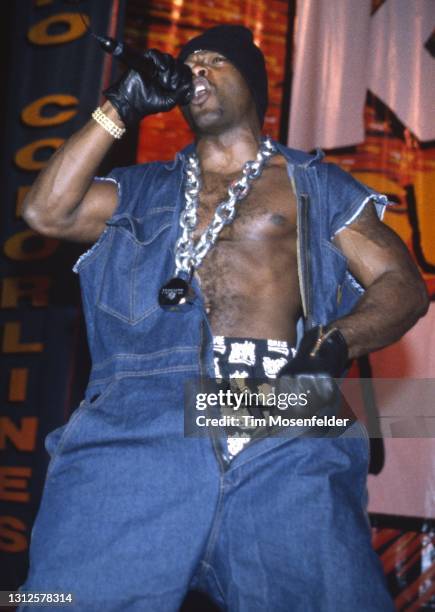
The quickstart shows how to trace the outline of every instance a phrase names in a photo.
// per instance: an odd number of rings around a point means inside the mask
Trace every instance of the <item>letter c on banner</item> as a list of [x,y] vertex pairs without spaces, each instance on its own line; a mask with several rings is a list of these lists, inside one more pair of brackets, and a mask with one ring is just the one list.
[[[51,45],[69,42],[81,37],[86,32],[87,28],[85,24],[78,13],[60,13],[49,17],[33,25],[28,32],[28,38],[30,42],[39,45]],[[51,34],[48,29],[56,24],[63,24],[67,26],[66,32]],[[84,15],[85,22],[89,21],[89,17]]]
[[42,169],[47,165],[48,161],[38,161],[35,157],[35,153],[39,150],[50,148],[56,150],[64,143],[64,139],[60,138],[50,138],[48,139],[41,139],[27,145],[18,150],[15,156],[15,162],[18,167],[24,170],[33,171]]
[[29,126],[36,127],[51,126],[60,124],[66,122],[77,114],[78,110],[67,110],[63,111],[59,110],[50,116],[44,116],[42,113],[43,109],[49,105],[61,107],[72,106],[77,106],[79,101],[75,96],[63,94],[54,94],[41,97],[25,107],[22,112],[21,116],[22,122]]

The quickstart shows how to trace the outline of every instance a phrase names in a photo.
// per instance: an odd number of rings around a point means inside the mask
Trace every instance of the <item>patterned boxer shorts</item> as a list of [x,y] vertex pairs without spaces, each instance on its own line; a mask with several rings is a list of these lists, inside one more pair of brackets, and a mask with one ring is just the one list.
[[[275,379],[278,373],[292,358],[296,351],[285,341],[265,339],[255,339],[218,336],[213,337],[214,366],[216,379],[223,381],[219,384],[228,386],[230,380],[232,392],[241,392],[248,387],[249,391],[255,393],[262,391],[261,384],[267,379]],[[227,449],[230,460],[236,456],[257,434],[256,428],[239,425],[227,429]],[[237,410],[237,417],[247,416],[262,417],[261,407],[255,406],[243,406]],[[223,416],[234,414],[233,407],[220,406],[220,411]]]

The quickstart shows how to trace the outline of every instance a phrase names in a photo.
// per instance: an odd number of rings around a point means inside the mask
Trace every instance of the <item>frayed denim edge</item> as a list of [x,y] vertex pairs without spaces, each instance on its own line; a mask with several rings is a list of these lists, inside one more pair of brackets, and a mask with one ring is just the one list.
[[[93,253],[100,244],[103,239],[108,231],[108,227],[106,227],[95,243],[86,251],[79,257],[72,268],[72,271],[77,274],[79,273],[79,269],[83,261]],[[117,186],[119,196],[120,194],[120,183],[111,177],[96,177],[92,180],[99,181],[109,181],[115,183]]]
[[379,219],[382,221],[384,216],[386,206],[390,203],[389,202],[387,196],[380,194],[371,194],[366,197],[354,213],[331,237],[331,241],[338,233],[344,229],[354,221],[360,214],[364,208],[367,203],[372,200],[374,201]]

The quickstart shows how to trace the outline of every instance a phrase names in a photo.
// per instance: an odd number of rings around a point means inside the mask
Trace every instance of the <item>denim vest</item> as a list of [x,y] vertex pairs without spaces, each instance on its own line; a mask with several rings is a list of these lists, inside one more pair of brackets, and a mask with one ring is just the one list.
[[[158,291],[174,274],[174,246],[180,231],[179,220],[183,206],[184,168],[187,157],[195,148],[191,145],[178,154],[172,163],[156,162],[113,170],[107,178],[95,180],[113,180],[118,186],[118,206],[99,239],[76,263],[73,270],[79,273],[92,367],[86,398],[103,393],[109,381],[127,376],[157,375],[162,373],[213,376],[213,363],[211,333],[200,289],[194,277],[193,285],[196,295],[192,305],[177,312],[164,311],[158,304]],[[297,203],[297,248],[298,276],[304,314],[298,324],[298,341],[305,329],[320,324],[326,324],[349,313],[362,295],[363,289],[349,273],[345,256],[331,242],[334,235],[353,220],[369,200],[373,200],[381,217],[387,201],[386,197],[376,193],[333,164],[322,162],[322,151],[311,155],[274,143],[288,162],[288,173]]]

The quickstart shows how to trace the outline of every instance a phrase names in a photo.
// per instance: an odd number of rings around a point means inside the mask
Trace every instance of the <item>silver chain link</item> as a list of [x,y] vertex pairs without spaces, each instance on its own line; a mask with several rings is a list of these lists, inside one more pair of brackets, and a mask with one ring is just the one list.
[[228,189],[228,198],[217,205],[214,216],[209,225],[202,234],[195,245],[193,241],[193,235],[198,219],[199,194],[201,189],[200,167],[198,157],[194,153],[188,157],[186,170],[185,207],[180,217],[181,235],[175,244],[175,277],[182,272],[189,274],[193,268],[198,268],[209,251],[215,244],[222,229],[233,221],[236,215],[237,204],[248,195],[253,181],[260,176],[266,163],[277,151],[269,136],[268,137],[263,139],[255,161],[247,161],[242,170],[242,177],[232,182]]

